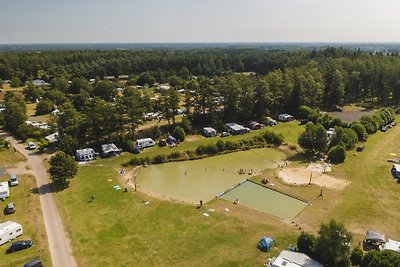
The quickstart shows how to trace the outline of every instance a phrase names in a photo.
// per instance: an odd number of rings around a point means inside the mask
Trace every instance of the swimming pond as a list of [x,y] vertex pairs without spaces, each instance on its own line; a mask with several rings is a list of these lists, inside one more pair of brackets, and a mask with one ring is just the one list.
[[[215,156],[203,159],[187,161],[168,163],[157,165],[151,165],[146,168],[142,168],[138,174],[136,179],[138,186],[146,191],[151,192],[162,197],[169,197],[193,203],[197,203],[201,200],[205,202],[209,201],[222,192],[243,180],[250,177],[248,173],[251,168],[253,175],[263,170],[277,167],[277,164],[286,159],[286,155],[283,153],[274,149],[266,148],[261,148]],[[238,174],[239,169],[245,170],[245,174]]]
[[233,202],[237,200],[239,201],[239,205],[243,205],[257,210],[265,212],[284,219],[293,219],[308,203],[282,193],[276,191],[251,181],[245,181],[243,182],[224,193],[219,196],[221,198]]

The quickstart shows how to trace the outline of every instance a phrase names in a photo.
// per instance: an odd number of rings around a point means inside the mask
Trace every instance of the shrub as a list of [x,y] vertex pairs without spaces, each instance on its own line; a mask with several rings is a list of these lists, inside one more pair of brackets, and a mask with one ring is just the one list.
[[331,148],[328,153],[328,159],[333,163],[340,163],[344,162],[346,156],[344,147],[339,145],[338,145]]
[[226,146],[224,141],[220,140],[218,141],[217,141],[216,145],[218,149],[218,151],[222,152],[226,150]]
[[196,150],[196,154],[198,155],[202,155],[206,153],[206,151],[205,153],[206,149],[205,145],[199,145]]
[[179,152],[173,152],[169,154],[168,153],[167,157],[169,160],[172,159],[178,159],[183,155]]
[[265,140],[267,143],[272,144],[278,146],[282,144],[284,140],[284,138],[282,134],[277,134],[273,132],[267,131],[263,134],[264,141]]
[[358,137],[356,133],[353,129],[349,128],[345,128],[343,133],[342,140],[342,141],[345,145],[345,148],[349,150],[354,148],[355,145],[358,141]]
[[176,126],[174,130],[173,131],[172,136],[181,142],[183,142],[185,139],[185,131],[180,126]]
[[192,131],[192,126],[191,122],[187,116],[184,116],[183,115],[182,120],[180,124],[183,129],[184,129],[185,133],[191,133]]
[[154,156],[152,162],[152,163],[156,164],[160,164],[166,162],[167,160],[166,156],[164,154],[161,154]]
[[153,128],[152,129],[150,133],[150,135],[153,139],[157,139],[160,138],[162,133],[161,132],[159,126],[157,126]]
[[207,144],[205,147],[205,150],[206,154],[211,155],[217,154],[218,152],[218,148],[216,144],[209,143],[211,144]]
[[37,104],[36,109],[36,115],[41,115],[48,114],[54,110],[54,103],[52,101],[48,100],[42,100]]
[[357,247],[353,249],[351,253],[350,258],[353,267],[354,266],[359,266],[361,263],[363,255],[363,251],[358,245]]
[[314,235],[307,233],[303,231],[298,237],[297,239],[297,243],[298,251],[307,255],[311,257],[313,257],[313,251],[315,247],[316,242],[316,238]]
[[367,139],[368,135],[364,126],[364,125],[359,122],[353,122],[350,128],[354,130],[356,132],[359,141],[365,141]]

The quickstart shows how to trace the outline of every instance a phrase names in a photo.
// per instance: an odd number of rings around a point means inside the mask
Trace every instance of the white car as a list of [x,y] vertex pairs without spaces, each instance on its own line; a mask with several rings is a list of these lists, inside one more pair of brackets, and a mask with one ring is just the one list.
[[28,142],[28,147],[31,151],[32,150],[36,149],[36,145],[32,142]]
[[17,186],[19,184],[18,179],[16,175],[17,174],[11,174],[10,176],[9,185],[12,186]]

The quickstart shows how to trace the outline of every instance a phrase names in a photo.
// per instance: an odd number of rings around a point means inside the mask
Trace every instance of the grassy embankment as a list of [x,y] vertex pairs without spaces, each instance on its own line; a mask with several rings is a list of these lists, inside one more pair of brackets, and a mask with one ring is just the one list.
[[[21,266],[26,262],[36,257],[40,257],[45,267],[50,265],[50,256],[45,228],[40,205],[39,195],[33,192],[37,187],[35,177],[28,174],[18,175],[19,182],[18,186],[10,188],[10,197],[5,200],[1,205],[1,211],[0,218],[1,222],[10,220],[21,224],[24,230],[24,234],[15,240],[31,239],[34,245],[29,249],[9,254],[4,254],[10,243],[6,243],[0,247],[0,266]],[[25,168],[23,163],[24,159],[22,155],[16,152],[12,149],[0,151],[0,165],[7,169]],[[16,203],[16,213],[8,215],[3,214],[3,208],[10,202]],[[6,181],[10,177],[7,175],[3,175],[0,181]],[[18,169],[20,173],[29,172],[29,169]]]

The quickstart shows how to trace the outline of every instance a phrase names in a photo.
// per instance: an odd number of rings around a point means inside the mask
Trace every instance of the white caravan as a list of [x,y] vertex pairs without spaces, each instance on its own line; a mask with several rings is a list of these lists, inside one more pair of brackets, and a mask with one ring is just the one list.
[[150,138],[146,138],[142,139],[138,139],[136,142],[136,146],[139,150],[140,149],[153,146],[156,144],[154,140]]
[[23,234],[23,229],[21,225],[15,222],[11,221],[7,221],[3,223],[0,223],[0,245],[2,245],[10,241]]
[[4,200],[9,197],[9,186],[8,182],[0,182],[0,199]]

